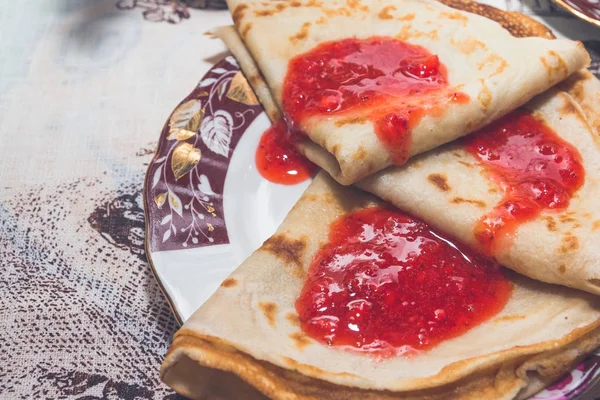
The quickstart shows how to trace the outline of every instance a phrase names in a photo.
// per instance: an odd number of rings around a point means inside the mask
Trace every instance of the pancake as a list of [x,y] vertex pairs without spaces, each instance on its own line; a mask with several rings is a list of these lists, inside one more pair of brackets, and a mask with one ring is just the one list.
[[[496,248],[491,250],[491,254],[503,265],[529,277],[545,282],[560,284],[600,295],[600,252],[596,244],[600,239],[600,210],[598,200],[600,196],[600,137],[591,127],[579,104],[567,93],[552,89],[528,103],[525,109],[552,129],[558,137],[574,147],[581,156],[585,177],[582,185],[574,194],[567,207],[560,209],[545,209],[533,218],[518,225],[515,231]],[[486,167],[480,164],[474,155],[465,150],[465,143],[451,143],[415,158],[403,167],[387,169],[356,184],[361,188],[382,198],[398,207],[423,219],[433,226],[474,247],[484,250],[477,236],[477,227],[483,219],[492,214],[503,203],[506,193],[501,184],[496,183]]]
[[[263,87],[256,90],[272,118],[279,118],[281,109],[288,123],[301,132],[298,139],[300,150],[312,161],[327,171],[341,184],[350,184],[393,164],[402,165],[408,157],[421,153],[474,131],[514,109],[586,65],[590,59],[581,43],[564,40],[549,40],[547,34],[539,38],[517,38],[491,19],[453,9],[434,1],[403,1],[377,0],[348,2],[336,1],[322,2],[308,1],[270,2],[230,0],[228,4],[232,13],[238,37],[229,29],[215,30],[241,62],[248,76],[263,76],[269,93]],[[442,89],[425,87],[422,78],[411,94],[395,92],[396,79],[364,77],[335,93],[345,93],[342,100],[329,89],[331,79],[345,79],[346,70],[360,65],[361,61],[350,61],[332,72],[317,66],[340,63],[339,59],[316,61],[341,52],[347,47],[361,44],[369,47],[360,51],[375,51],[397,42],[417,46],[437,58],[447,73],[447,85]],[[521,24],[525,31],[541,31],[539,24]],[[466,9],[491,13],[489,8],[476,8],[469,2]],[[459,94],[460,101],[449,100],[444,93]],[[370,85],[380,86],[360,95]],[[351,72],[361,77],[368,72]],[[525,69],[521,63],[524,59],[529,60]],[[356,89],[361,101],[354,99]],[[396,50],[382,50],[385,55]],[[395,38],[392,44],[385,38]],[[411,77],[410,85],[417,84]]]
[[507,274],[512,286],[511,295],[502,310],[477,326],[416,355],[377,358],[367,354],[321,343],[306,334],[300,327],[295,302],[300,295],[313,257],[327,243],[329,226],[342,215],[380,205],[381,201],[353,187],[343,187],[321,171],[273,236],[228,277],[217,291],[178,331],[161,370],[162,379],[179,392],[194,398],[200,398],[207,385],[202,383],[203,366],[234,373],[271,398],[278,399],[364,398],[368,399],[509,398],[541,389],[599,344],[600,300],[595,296],[571,289],[537,282],[517,274]]

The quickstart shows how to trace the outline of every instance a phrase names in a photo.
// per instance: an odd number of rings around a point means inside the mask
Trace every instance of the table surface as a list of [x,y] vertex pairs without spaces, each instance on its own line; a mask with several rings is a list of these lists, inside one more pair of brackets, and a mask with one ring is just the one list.
[[[210,66],[227,52],[221,43],[202,34],[211,27],[230,23],[227,11],[188,9],[165,0],[23,0],[18,2],[2,1],[0,7],[0,333],[0,398],[147,399],[183,399],[159,382],[158,367],[178,326],[151,273],[144,254],[144,220],[141,192],[145,169],[152,156],[161,127],[175,105],[187,95]],[[534,15],[563,36],[584,40],[596,57],[594,67],[600,70],[600,31],[564,13],[546,1],[487,0],[489,4]],[[600,386],[581,399],[589,400],[600,396]]]

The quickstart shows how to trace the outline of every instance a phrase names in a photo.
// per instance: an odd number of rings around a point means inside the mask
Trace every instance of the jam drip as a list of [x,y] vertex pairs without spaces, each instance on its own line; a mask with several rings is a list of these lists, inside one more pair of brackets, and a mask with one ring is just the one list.
[[306,282],[296,303],[303,330],[311,337],[325,344],[346,347],[383,356],[405,354],[430,348],[443,341],[459,335],[488,319],[502,309],[510,296],[512,285],[504,276],[499,266],[491,260],[476,254],[459,244],[453,242],[433,230],[426,224],[397,210],[375,207],[351,213],[340,217],[331,225],[328,244],[321,248],[312,261]]
[[313,116],[326,116],[335,115],[349,121],[370,120],[374,125],[376,134],[391,152],[394,163],[400,165],[406,163],[411,147],[411,131],[425,115],[438,116],[443,113],[449,103],[463,103],[469,100],[468,95],[449,89],[446,69],[437,56],[422,47],[391,38],[374,37],[369,39],[349,39],[321,44],[307,53],[297,56],[290,61],[283,88],[283,108],[286,119],[296,131],[300,131],[300,125]]
[[502,119],[465,139],[466,149],[479,160],[480,164],[484,166],[490,177],[504,193],[503,199],[492,211],[480,219],[475,229],[475,235],[487,253],[492,254],[507,245],[520,223],[532,220],[543,212],[552,210],[559,211],[567,208],[573,195],[583,185],[585,173],[578,150],[573,146],[562,139],[544,123],[523,110],[516,110]]
[[288,131],[285,123],[282,121],[271,127],[265,131],[261,138],[257,149],[255,158],[258,171],[264,178],[272,182],[287,185],[293,185],[304,181],[310,178],[317,170],[316,166],[298,152],[293,143],[292,137]]

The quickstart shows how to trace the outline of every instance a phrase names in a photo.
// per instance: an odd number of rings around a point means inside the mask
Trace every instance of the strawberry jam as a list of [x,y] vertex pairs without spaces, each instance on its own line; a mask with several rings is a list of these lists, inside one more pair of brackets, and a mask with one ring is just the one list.
[[293,126],[295,131],[301,131],[300,125],[313,116],[341,116],[360,120],[367,119],[371,121],[379,138],[387,147],[392,155],[394,163],[400,165],[405,163],[409,155],[411,144],[411,131],[425,115],[440,115],[450,103],[463,103],[469,100],[467,95],[450,89],[446,69],[437,56],[420,46],[410,44],[393,38],[374,37],[367,39],[352,39],[323,43],[307,53],[297,56],[290,61],[283,87],[283,109],[287,122]]
[[271,182],[288,185],[296,184],[304,181],[310,178],[316,171],[316,166],[298,152],[291,140],[291,137],[284,122],[280,121],[279,123],[267,129],[261,138],[256,153],[256,165],[259,172],[263,177]]
[[475,235],[487,253],[492,254],[507,244],[519,225],[540,215],[543,211],[560,210],[567,208],[573,195],[583,184],[585,175],[579,152],[575,147],[561,139],[557,134],[544,123],[523,110],[517,110],[502,119],[465,139],[466,149],[475,156],[504,194],[502,201],[489,213],[480,219],[475,229]]
[[494,261],[474,253],[465,247],[448,239],[422,222],[395,209],[375,207],[340,216],[330,227],[329,242],[315,255],[308,272],[308,277],[296,304],[302,328],[309,336],[323,343],[373,353],[379,356],[409,355],[417,350],[426,350],[445,340],[459,335],[488,319],[502,309],[510,296],[512,286]]

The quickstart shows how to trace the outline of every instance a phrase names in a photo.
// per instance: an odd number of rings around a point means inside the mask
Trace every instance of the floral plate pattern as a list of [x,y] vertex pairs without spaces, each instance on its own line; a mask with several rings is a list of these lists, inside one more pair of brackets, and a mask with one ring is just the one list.
[[[144,203],[146,218],[146,253],[156,278],[180,323],[186,320],[216,289],[224,278],[268,238],[273,233],[310,182],[292,186],[277,185],[264,180],[254,168],[254,157],[260,136],[269,125],[268,120],[234,58],[228,56],[212,68],[188,96],[175,109],[162,130],[157,150],[146,174],[144,193]],[[600,375],[600,348],[566,376],[545,390],[533,396],[531,400],[569,400],[577,398],[597,381]]]
[[588,22],[600,27],[600,0],[553,0],[562,7],[576,16]]

